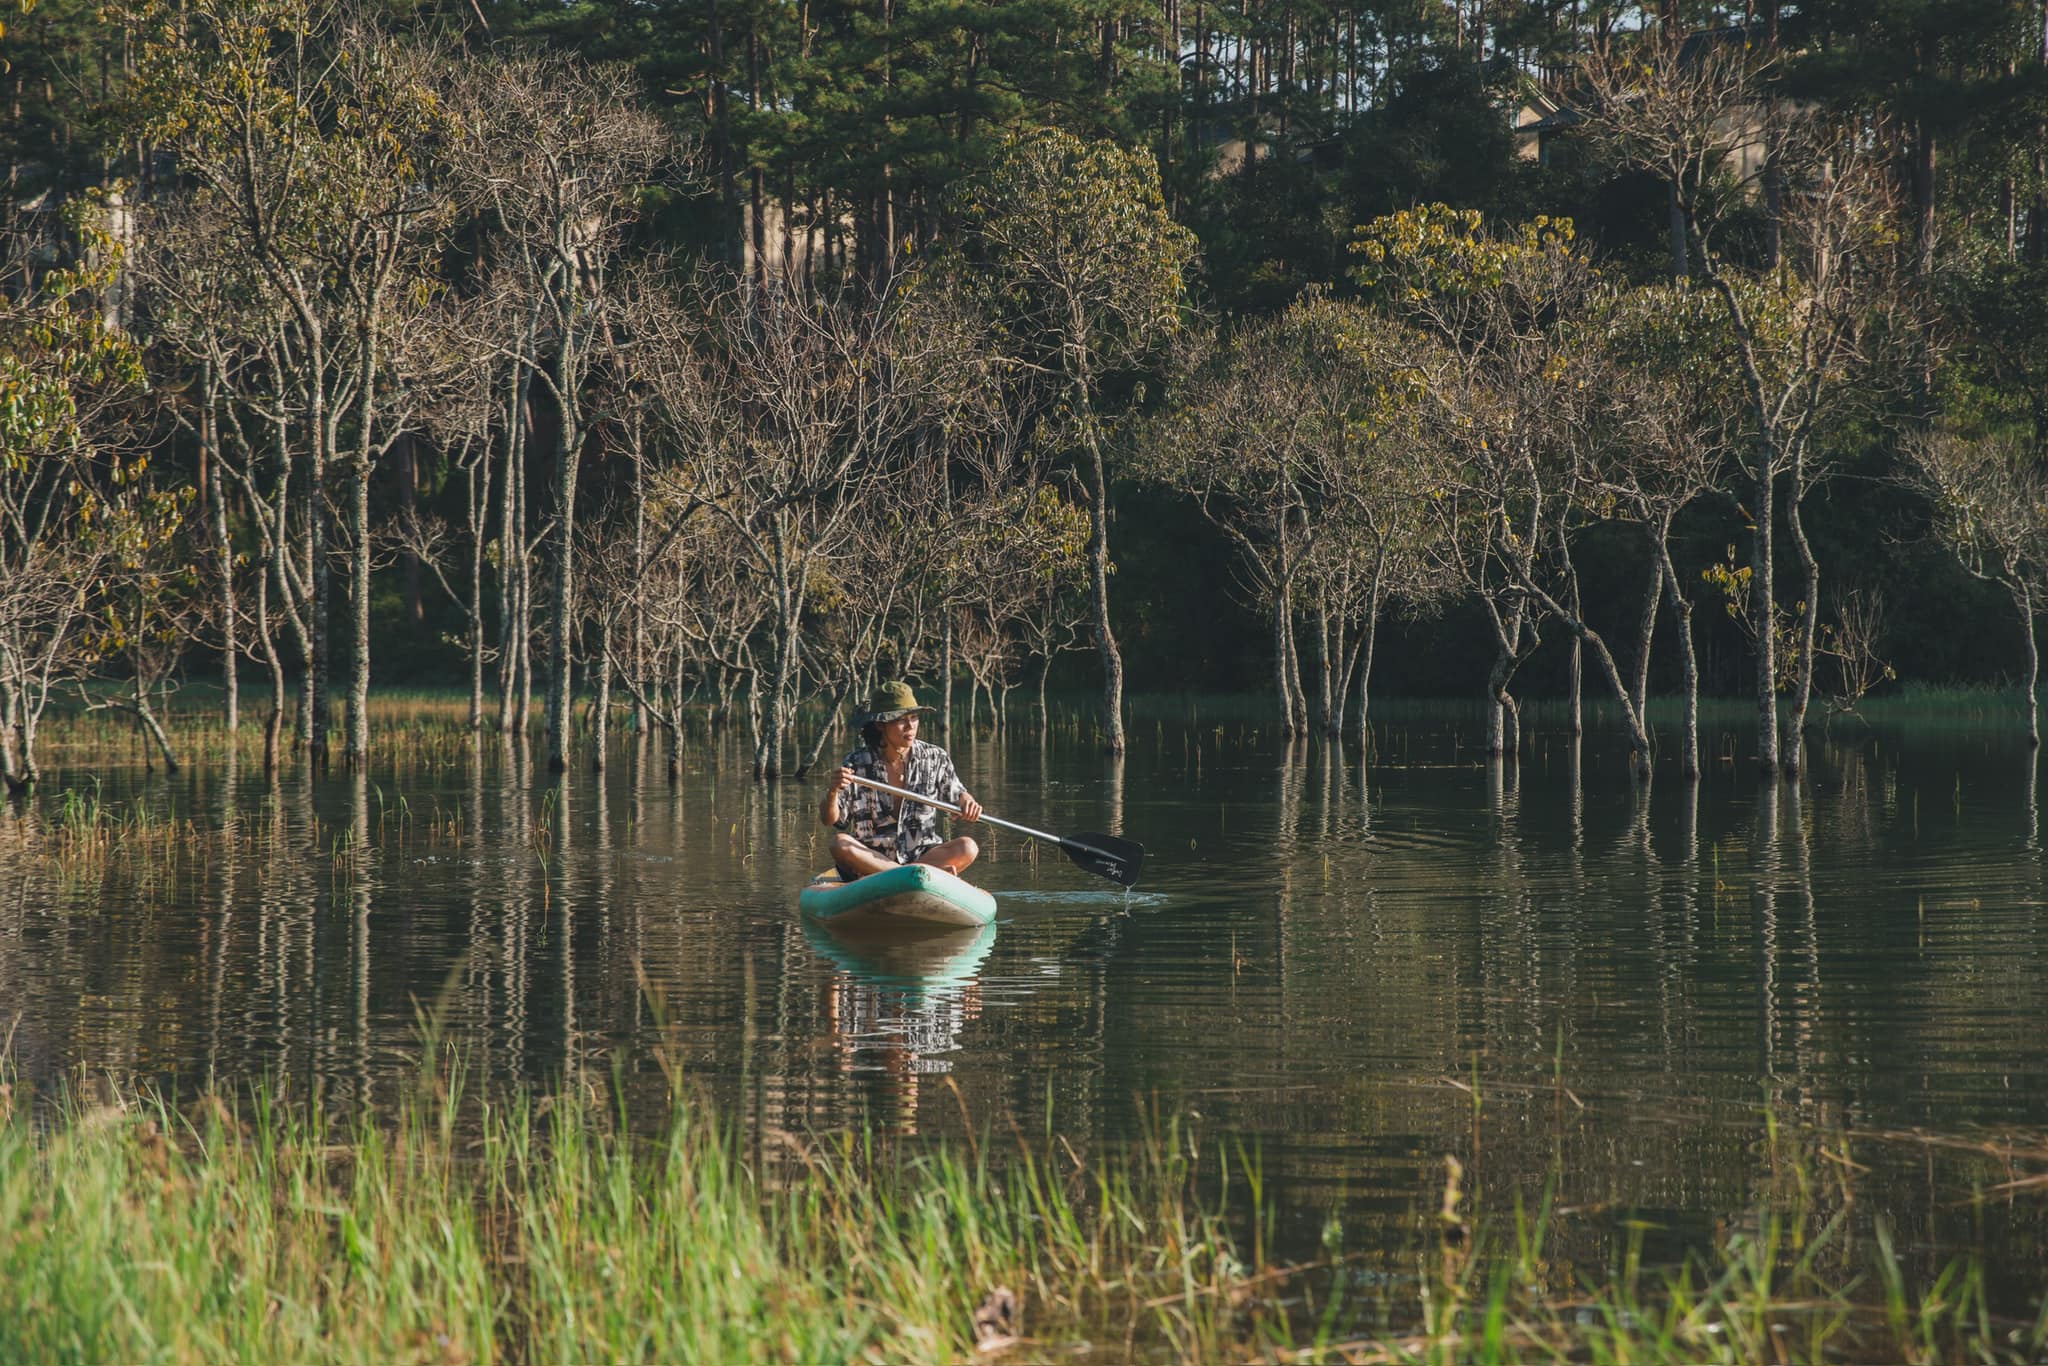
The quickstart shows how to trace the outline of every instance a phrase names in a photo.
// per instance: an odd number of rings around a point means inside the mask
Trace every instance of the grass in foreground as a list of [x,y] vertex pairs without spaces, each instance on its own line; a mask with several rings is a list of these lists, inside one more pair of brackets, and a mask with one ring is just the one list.
[[[910,1155],[844,1136],[811,1144],[782,1135],[758,1168],[732,1134],[684,1102],[653,1137],[626,1134],[612,1106],[589,1094],[490,1101],[463,1097],[458,1070],[418,1090],[385,1122],[335,1127],[262,1091],[238,1109],[210,1097],[183,1116],[159,1100],[67,1105],[40,1121],[15,1105],[0,1120],[0,1360],[45,1362],[926,1361],[1009,1359],[1331,1360],[1356,1362],[1957,1361],[2039,1360],[2044,1325],[1995,1321],[1974,1270],[1959,1264],[1916,1292],[1881,1237],[1860,1270],[1841,1267],[1831,1229],[1804,1229],[1800,1211],[1759,1211],[1704,1258],[1659,1274],[1625,1254],[1603,1283],[1585,1284],[1546,1249],[1546,1219],[1517,1214],[1498,1241],[1464,1233],[1453,1163],[1440,1226],[1404,1259],[1414,1272],[1345,1296],[1347,1257],[1339,1247],[1312,1268],[1246,1264],[1223,1219],[1196,1199],[1197,1147],[1177,1125],[1109,1163],[976,1145]],[[1257,1192],[1256,1165],[1219,1158],[1239,1180]]]

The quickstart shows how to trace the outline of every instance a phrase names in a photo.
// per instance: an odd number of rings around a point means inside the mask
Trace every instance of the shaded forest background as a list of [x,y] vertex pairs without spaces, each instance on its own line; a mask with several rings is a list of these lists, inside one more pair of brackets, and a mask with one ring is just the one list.
[[[1051,125],[1152,153],[1168,211],[1199,243],[1189,304],[1224,330],[1276,314],[1312,290],[1342,300],[1360,293],[1348,247],[1358,224],[1436,201],[1505,221],[1564,216],[1607,271],[1649,282],[1675,273],[1668,189],[1654,176],[1627,169],[1574,129],[1582,55],[1647,23],[1772,50],[1778,93],[1847,117],[1897,184],[1898,234],[1912,243],[1910,289],[1929,324],[1920,380],[1879,413],[1824,433],[1829,479],[1809,508],[1808,528],[1833,590],[1867,593],[1885,605],[1875,652],[1905,681],[1982,684],[2011,681],[2022,669],[2021,630],[2004,591],[1969,576],[1931,535],[1928,503],[1895,480],[1900,433],[1932,413],[2035,431],[2048,407],[2047,213],[2048,7],[2035,0],[1756,0],[1744,5],[1586,0],[1005,0],[802,0],[544,4],[442,3],[378,7],[388,28],[439,32],[458,50],[538,50],[626,66],[638,101],[689,148],[687,170],[641,196],[626,250],[723,262],[743,277],[796,267],[817,278],[884,281],[948,241],[955,186],[988,167],[1011,132]],[[114,184],[142,203],[178,168],[123,115],[136,57],[129,29],[90,2],[45,0],[10,19],[5,35],[7,231],[21,245],[47,233],[62,203]],[[1270,682],[1270,627],[1208,522],[1179,492],[1123,479],[1116,484],[1113,612],[1133,689],[1249,690]],[[375,567],[373,603],[380,683],[428,683],[462,676],[462,615],[405,553]],[[1710,609],[1695,617],[1705,691],[1742,693],[1751,647],[1702,573],[1726,561],[1746,515],[1732,500],[1704,498],[1685,512],[1674,533],[1684,590]],[[1476,606],[1454,602],[1427,623],[1389,622],[1373,685],[1385,694],[1472,695],[1493,645]],[[460,486],[446,455],[418,442],[381,462],[369,488],[380,517],[414,505],[458,517]],[[1627,621],[1642,591],[1625,538],[1594,532],[1577,550],[1589,621]],[[1549,644],[1519,674],[1518,690],[1553,695],[1565,685],[1566,651]],[[1721,240],[1734,255],[1763,250],[1762,203]],[[1054,677],[1092,684],[1093,656],[1074,652]],[[194,441],[176,438],[156,458],[196,470]],[[1676,654],[1659,652],[1652,690],[1675,682]]]

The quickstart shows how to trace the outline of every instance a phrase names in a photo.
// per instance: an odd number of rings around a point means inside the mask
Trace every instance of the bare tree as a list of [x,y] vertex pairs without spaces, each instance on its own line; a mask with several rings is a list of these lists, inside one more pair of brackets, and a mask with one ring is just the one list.
[[1699,776],[1698,666],[1692,628],[1692,604],[1670,554],[1671,531],[1679,515],[1712,489],[1742,428],[1727,416],[1740,400],[1724,369],[1698,364],[1686,351],[1703,326],[1702,311],[1714,307],[1706,295],[1679,287],[1653,286],[1616,293],[1592,317],[1581,350],[1596,390],[1596,438],[1585,446],[1584,498],[1598,516],[1636,523],[1644,535],[1651,584],[1639,628],[1633,692],[1638,709],[1645,706],[1655,611],[1660,593],[1670,608],[1681,662],[1684,713],[1681,765],[1687,779]]
[[2048,602],[2048,481],[2036,453],[2014,436],[1970,438],[1948,430],[1919,435],[1906,443],[1906,479],[1927,497],[1934,511],[1934,532],[1971,575],[2005,589],[2021,621],[2026,649],[2027,733],[2030,745],[2040,745],[2038,706],[2039,660],[2035,622],[2043,604]]
[[1519,708],[1508,685],[1540,640],[1539,622],[1547,616],[1561,620],[1605,665],[1637,751],[1639,771],[1647,771],[1649,752],[1641,717],[1603,639],[1578,613],[1564,533],[1577,475],[1589,390],[1569,348],[1576,328],[1597,296],[1597,277],[1568,220],[1539,219],[1492,232],[1476,212],[1434,205],[1377,220],[1362,229],[1355,248],[1364,260],[1356,274],[1388,307],[1434,338],[1445,361],[1429,379],[1432,487],[1425,503],[1435,521],[1437,561],[1482,607],[1491,628],[1495,652],[1486,683],[1489,754],[1512,756],[1519,752]]
[[143,377],[140,352],[104,318],[97,296],[120,266],[120,247],[107,236],[103,220],[90,202],[76,223],[98,264],[74,270],[53,270],[16,290],[0,290],[0,776],[10,791],[25,790],[39,778],[38,727],[56,685],[69,678],[89,652],[82,632],[99,605],[100,572],[126,522],[121,498],[109,491],[127,487],[130,499],[142,495],[142,466],[129,450],[128,414]]
[[636,81],[624,68],[595,67],[567,58],[522,56],[474,64],[462,85],[469,134],[459,164],[462,176],[491,208],[497,231],[490,248],[502,271],[501,285],[528,302],[525,326],[506,339],[521,378],[537,383],[550,401],[556,425],[547,625],[552,648],[546,704],[550,770],[566,769],[574,695],[574,637],[579,475],[586,444],[608,415],[601,395],[616,395],[618,385],[602,386],[619,320],[619,297],[612,280],[615,257],[642,188],[668,164],[672,149],[659,118],[640,106]]
[[1167,214],[1151,155],[1049,129],[1013,139],[988,175],[964,187],[959,199],[966,249],[993,313],[1005,322],[1006,363],[1036,372],[1050,391],[1045,409],[1060,416],[1064,445],[1077,453],[1088,492],[1091,529],[1090,560],[1097,640],[1104,674],[1102,721],[1105,747],[1123,753],[1122,661],[1109,618],[1110,515],[1107,450],[1110,424],[1103,389],[1116,372],[1140,362],[1179,327],[1185,270],[1196,254],[1192,235]]
[[[1804,612],[1794,626],[1790,704],[1781,744],[1776,651],[1756,651],[1757,762],[1764,771],[1799,767],[1798,744],[1812,688],[1821,573],[1803,525],[1802,505],[1815,480],[1815,443],[1877,299],[1884,297],[1891,263],[1883,251],[1887,184],[1853,129],[1836,125],[1817,109],[1766,98],[1776,53],[1730,44],[1686,45],[1676,30],[1653,24],[1625,46],[1621,37],[1595,52],[1584,65],[1595,128],[1624,163],[1657,175],[1672,187],[1676,218],[1691,249],[1690,269],[1718,301],[1722,320],[1712,345],[1738,376],[1749,430],[1734,466],[1751,525],[1751,614],[1771,632],[1778,618],[1773,532],[1782,490],[1789,537],[1800,566]],[[1747,272],[1720,255],[1722,228],[1768,177],[1779,188],[1785,264],[1775,271]]]

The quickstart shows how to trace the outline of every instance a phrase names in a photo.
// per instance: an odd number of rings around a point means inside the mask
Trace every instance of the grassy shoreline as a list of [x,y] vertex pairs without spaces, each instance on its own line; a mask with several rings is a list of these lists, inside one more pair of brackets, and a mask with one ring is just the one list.
[[[1807,1201],[1827,1180],[1819,1162],[1681,1268],[1648,1269],[1631,1246],[1601,1276],[1583,1277],[1545,1248],[1553,1216],[1521,1207],[1479,1219],[1463,1206],[1460,1169],[1450,1161],[1441,1206],[1399,1258],[1413,1274],[1367,1282],[1334,1227],[1314,1265],[1274,1266],[1260,1260],[1257,1158],[1168,1121],[1121,1154],[1084,1160],[1050,1136],[910,1149],[856,1134],[742,1136],[679,1092],[665,1121],[629,1131],[613,1098],[591,1090],[488,1099],[468,1092],[460,1066],[441,1066],[387,1113],[341,1122],[261,1086],[234,1103],[210,1096],[182,1110],[155,1096],[76,1097],[39,1108],[0,1092],[0,1359],[15,1361],[239,1362],[1233,1360],[1382,1362],[1667,1361],[2038,1361],[2048,1325],[1995,1319],[1977,1267],[1961,1261],[1916,1287],[1884,1238],[1845,1240],[1843,1211]],[[1232,1188],[1249,1224],[1198,1193]]]

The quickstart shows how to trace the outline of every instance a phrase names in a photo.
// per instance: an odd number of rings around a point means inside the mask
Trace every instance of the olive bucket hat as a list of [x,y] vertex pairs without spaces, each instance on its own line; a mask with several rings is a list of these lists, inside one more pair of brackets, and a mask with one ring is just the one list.
[[903,681],[891,681],[879,685],[873,695],[867,709],[860,719],[860,724],[881,723],[895,720],[913,712],[933,712],[933,708],[919,704],[910,686]]

